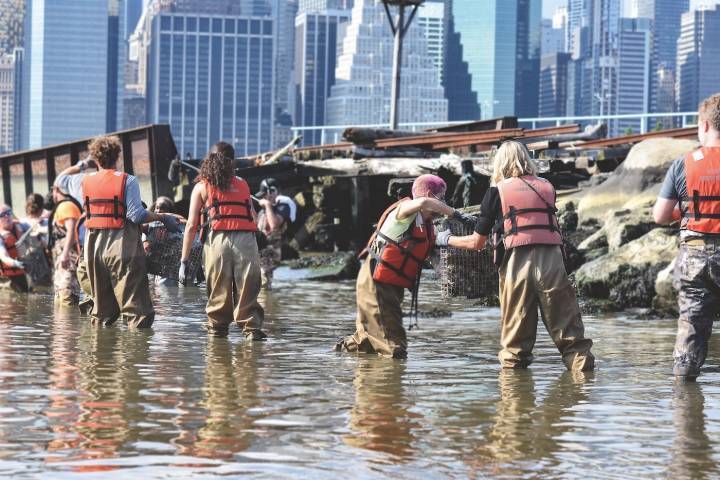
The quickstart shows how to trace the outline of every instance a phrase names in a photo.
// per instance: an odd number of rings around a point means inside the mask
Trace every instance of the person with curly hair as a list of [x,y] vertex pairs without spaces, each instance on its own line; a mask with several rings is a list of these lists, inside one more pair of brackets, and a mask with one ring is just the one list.
[[118,138],[113,136],[99,136],[92,140],[88,147],[90,156],[99,170],[84,175],[79,180],[72,175],[81,173],[91,165],[89,160],[65,170],[58,179],[58,185],[79,200],[84,210],[86,218],[85,224],[84,259],[93,304],[90,314],[93,324],[110,326],[122,315],[130,328],[149,328],[154,320],[154,308],[149,294],[145,255],[141,240],[140,224],[160,221],[171,231],[179,231],[178,219],[173,215],[150,212],[142,204],[138,180],[135,176],[115,170],[121,147]]
[[252,340],[262,340],[267,337],[261,329],[264,318],[264,310],[257,300],[261,287],[260,259],[256,240],[257,224],[248,183],[234,174],[235,150],[229,143],[217,142],[202,163],[199,175],[191,196],[189,216],[185,230],[179,277],[181,284],[187,284],[191,272],[187,271],[188,260],[202,216],[202,230],[201,237],[204,243],[205,272],[208,297],[206,308],[208,320],[205,326],[209,334],[222,337],[227,336],[230,323],[234,320],[243,331],[246,338]]

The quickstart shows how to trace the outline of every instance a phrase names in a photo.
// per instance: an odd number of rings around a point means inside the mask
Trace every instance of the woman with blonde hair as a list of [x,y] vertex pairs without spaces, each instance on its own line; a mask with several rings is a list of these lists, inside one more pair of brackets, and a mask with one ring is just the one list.
[[497,149],[494,158],[493,184],[484,197],[475,230],[472,235],[460,237],[451,236],[449,231],[438,233],[437,245],[480,251],[485,246],[488,236],[493,235],[496,264],[499,270],[499,293],[502,318],[500,364],[506,368],[525,368],[533,361],[532,351],[536,340],[539,307],[543,322],[561,354],[566,367],[571,370],[585,371],[594,369],[594,358],[591,352],[592,341],[584,336],[584,328],[574,289],[567,277],[562,250],[563,240],[556,216],[555,191],[550,182],[537,176],[538,169],[524,145],[514,141],[507,141]]
[[208,298],[206,309],[208,320],[205,327],[211,335],[223,337],[228,335],[229,326],[234,320],[243,331],[246,338],[252,340],[262,340],[267,337],[261,329],[264,318],[264,310],[257,300],[261,287],[260,259],[255,234],[257,230],[256,215],[252,205],[249,187],[245,180],[234,175],[235,150],[229,143],[218,142],[211,149],[201,166],[199,175],[191,196],[189,216],[185,230],[179,279],[182,284],[188,283],[187,261],[202,217],[202,229],[201,238],[204,243],[205,270]]

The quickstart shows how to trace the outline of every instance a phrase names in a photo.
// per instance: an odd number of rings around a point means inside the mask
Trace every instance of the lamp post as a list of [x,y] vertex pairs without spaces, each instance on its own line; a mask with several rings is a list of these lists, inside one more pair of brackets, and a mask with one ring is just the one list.
[[[393,63],[393,69],[391,91],[390,120],[390,129],[398,129],[399,120],[398,116],[399,110],[399,101],[401,78],[401,72],[403,40],[416,14],[417,10],[424,0],[382,0],[390,25],[394,38]],[[398,10],[397,20],[394,19],[390,11],[390,6],[396,6]],[[405,19],[405,9],[410,6],[412,10],[406,22]]]

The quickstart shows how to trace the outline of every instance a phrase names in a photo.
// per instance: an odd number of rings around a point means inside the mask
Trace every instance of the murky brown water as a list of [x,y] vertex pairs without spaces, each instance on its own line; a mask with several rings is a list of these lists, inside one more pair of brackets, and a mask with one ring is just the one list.
[[[266,299],[268,343],[243,343],[235,329],[229,340],[208,339],[201,328],[204,302],[202,290],[155,289],[158,316],[153,332],[129,332],[122,326],[95,330],[79,315],[54,312],[49,294],[21,296],[0,292],[0,475],[22,478],[302,478],[717,478],[720,473],[720,371],[717,367],[720,341],[713,339],[709,366],[697,384],[676,385],[669,372],[675,321],[646,321],[626,316],[586,319],[587,331],[595,339],[599,368],[593,375],[573,375],[565,371],[545,332],[540,334],[535,363],[528,371],[500,371],[495,357],[498,349],[498,310],[475,307],[471,303],[453,302],[451,318],[420,319],[420,329],[410,332],[411,350],[407,362],[331,353],[334,340],[353,329],[353,283],[303,283],[286,277]],[[426,284],[421,309],[442,303],[437,290]]]

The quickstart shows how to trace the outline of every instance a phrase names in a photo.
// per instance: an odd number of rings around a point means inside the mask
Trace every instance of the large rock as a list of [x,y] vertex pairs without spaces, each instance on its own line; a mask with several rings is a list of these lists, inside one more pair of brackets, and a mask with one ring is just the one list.
[[610,252],[614,251],[623,245],[631,241],[641,237],[657,227],[652,214],[652,209],[648,208],[643,208],[634,210],[628,209],[609,213],[606,218],[603,230],[606,236],[607,244]]
[[689,140],[679,140],[668,138],[656,138],[646,140],[634,146],[626,159],[611,175],[607,181],[586,191],[580,200],[578,206],[579,222],[584,223],[593,219],[603,221],[607,213],[638,205],[653,205],[657,192],[657,184],[661,183],[669,166],[673,160],[683,156],[697,147],[697,143]]
[[655,290],[656,294],[653,300],[652,305],[653,309],[659,312],[674,315],[678,315],[677,290],[673,282],[674,272],[677,257],[676,256],[667,267],[658,273],[655,283]]
[[669,229],[656,228],[645,235],[622,246],[616,250],[583,265],[576,273],[576,282],[581,294],[589,297],[614,300],[620,307],[649,306],[655,294],[655,280],[659,271],[668,265],[677,252],[678,246],[677,233]]

